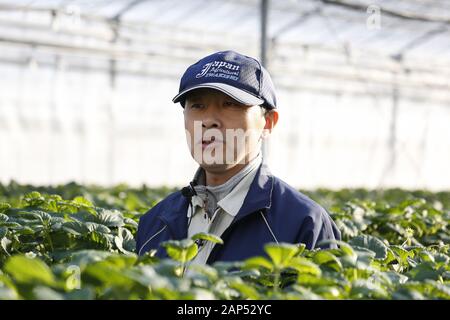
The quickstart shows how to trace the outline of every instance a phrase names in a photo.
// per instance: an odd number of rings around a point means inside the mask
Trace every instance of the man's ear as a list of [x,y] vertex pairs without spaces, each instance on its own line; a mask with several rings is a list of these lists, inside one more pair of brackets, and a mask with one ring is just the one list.
[[273,128],[275,127],[278,121],[278,116],[279,118],[278,111],[274,110],[268,110],[265,115],[265,120],[266,120],[265,124],[264,129],[266,132],[271,133]]

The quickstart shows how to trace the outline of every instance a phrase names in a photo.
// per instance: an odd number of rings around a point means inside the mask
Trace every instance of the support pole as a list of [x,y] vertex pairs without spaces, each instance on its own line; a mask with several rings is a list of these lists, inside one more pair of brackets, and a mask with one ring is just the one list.
[[[269,0],[261,0],[260,5],[260,61],[263,66],[267,69],[267,34],[268,14],[268,10]],[[268,139],[262,141],[261,151],[262,153],[262,159],[263,163],[268,164],[267,158],[269,150],[270,144]]]

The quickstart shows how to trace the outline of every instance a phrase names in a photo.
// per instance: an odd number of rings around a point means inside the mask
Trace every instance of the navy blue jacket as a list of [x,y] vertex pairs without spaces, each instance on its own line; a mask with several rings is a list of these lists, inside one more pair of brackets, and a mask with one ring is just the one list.
[[[261,165],[249,189],[248,193],[240,210],[231,224],[221,236],[225,244],[215,246],[206,263],[211,264],[217,261],[237,261],[260,255],[265,255],[263,247],[265,243],[272,242],[304,243],[308,249],[315,248],[321,240],[332,239],[340,240],[340,232],[326,211],[321,206],[280,179],[272,175],[266,165]],[[169,240],[179,240],[187,238],[188,225],[187,212],[189,205],[189,200],[178,191],[171,194],[156,205],[140,218],[136,240],[136,251],[140,255],[152,249],[157,249],[156,255],[161,258],[167,257],[165,250],[159,243]],[[321,248],[330,247],[326,245]]]

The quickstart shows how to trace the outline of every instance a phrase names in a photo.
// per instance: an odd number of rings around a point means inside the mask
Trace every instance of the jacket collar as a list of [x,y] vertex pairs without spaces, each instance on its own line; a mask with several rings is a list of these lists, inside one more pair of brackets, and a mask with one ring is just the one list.
[[257,173],[253,181],[245,198],[244,202],[237,215],[233,223],[233,224],[247,216],[252,213],[264,209],[268,209],[271,207],[273,186],[273,177],[267,165],[262,163],[259,168]]
[[[264,209],[269,209],[271,205],[274,180],[267,165],[262,162],[251,184],[243,204],[232,223],[233,224],[237,222],[256,211]],[[189,203],[188,199],[182,196],[180,191],[178,191],[173,198],[169,200],[167,208],[159,215],[160,220],[166,223],[172,234],[173,239],[178,240],[187,238],[188,224],[187,211],[189,208]]]

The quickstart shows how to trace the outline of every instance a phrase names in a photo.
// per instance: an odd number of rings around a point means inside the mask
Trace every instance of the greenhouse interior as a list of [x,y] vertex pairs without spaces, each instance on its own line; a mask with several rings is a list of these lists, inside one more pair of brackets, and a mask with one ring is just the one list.
[[265,158],[273,173],[295,187],[308,189],[324,187],[334,189],[345,187],[445,190],[450,187],[450,3],[445,0],[285,0],[281,1],[233,0],[109,0],[20,0],[10,1],[0,0],[0,163],[2,183],[16,182],[38,185],[52,185],[71,182],[109,186],[124,183],[133,186],[183,186],[190,180],[197,167],[187,149],[182,108],[171,101],[178,91],[180,78],[187,67],[206,55],[220,50],[232,50],[260,59],[271,74],[277,93],[280,119],[267,145]]
[[[100,319],[108,312],[130,316],[132,311],[163,319],[240,318],[277,319],[287,314],[301,317],[305,311],[330,318],[369,315],[379,318],[389,315],[404,319],[427,310],[448,312],[449,303],[379,303],[352,300],[450,300],[450,0],[0,0],[0,303],[3,313],[22,314],[84,317],[98,311]],[[195,150],[236,155],[245,162],[210,163],[199,161]],[[3,300],[133,300],[126,303],[76,304],[41,301],[31,306]],[[211,134],[255,128],[257,135],[237,146],[233,137]],[[351,300],[312,303],[303,300]]]

